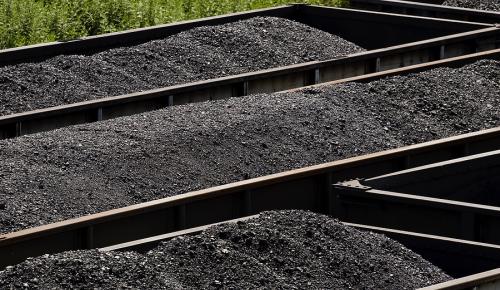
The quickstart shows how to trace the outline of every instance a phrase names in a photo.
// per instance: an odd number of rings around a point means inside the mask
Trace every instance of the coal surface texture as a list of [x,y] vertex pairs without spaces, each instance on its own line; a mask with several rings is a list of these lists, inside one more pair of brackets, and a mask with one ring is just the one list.
[[500,0],[446,0],[443,4],[443,5],[466,8],[483,10],[496,11],[500,11]]
[[130,93],[195,81],[220,77],[310,61],[329,59],[364,50],[354,44],[341,38],[296,22],[280,18],[268,18],[258,17],[250,19],[218,26],[200,27],[180,33],[164,39],[152,41],[137,46],[112,49],[91,56],[79,55],[59,56],[37,63],[25,63],[0,68],[0,115],[4,115]]
[[179,289],[182,287],[174,279],[170,279],[166,273],[159,274],[156,264],[147,262],[143,255],[132,252],[113,252],[103,253],[95,250],[69,252],[53,255],[46,255],[35,258],[30,258],[15,267],[9,266],[4,271],[0,271],[0,289],[7,289],[166,289]]
[[369,83],[355,83],[306,89],[295,92],[258,95],[170,107],[163,110],[72,127],[0,141],[0,199],[6,204],[0,211],[0,231],[4,233],[184,193],[191,191],[303,167],[498,126],[500,117],[500,61],[482,61],[458,69],[440,68],[417,74],[387,78]]
[[96,251],[86,251],[70,252],[31,259],[0,273],[0,288],[18,287],[63,288],[104,288],[129,287],[147,289],[171,288],[206,289],[213,288],[242,289],[413,289],[446,281],[451,278],[442,271],[400,244],[382,235],[356,230],[326,216],[300,211],[265,212],[257,218],[243,222],[215,226],[196,236],[181,237],[166,242],[143,256],[133,253],[100,253]]

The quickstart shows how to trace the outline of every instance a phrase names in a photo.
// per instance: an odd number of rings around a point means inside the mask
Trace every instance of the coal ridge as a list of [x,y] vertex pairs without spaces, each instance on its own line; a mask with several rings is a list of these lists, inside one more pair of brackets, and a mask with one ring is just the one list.
[[214,226],[196,236],[183,236],[164,243],[144,255],[131,252],[118,252],[100,253],[94,250],[69,252],[33,258],[0,272],[0,288],[92,288],[107,289],[119,287],[124,288],[159,289],[253,289],[257,288],[278,289],[413,289],[446,281],[452,278],[402,245],[383,235],[358,230],[342,224],[336,220],[326,216],[309,212],[292,210],[261,213],[259,217],[243,222]]

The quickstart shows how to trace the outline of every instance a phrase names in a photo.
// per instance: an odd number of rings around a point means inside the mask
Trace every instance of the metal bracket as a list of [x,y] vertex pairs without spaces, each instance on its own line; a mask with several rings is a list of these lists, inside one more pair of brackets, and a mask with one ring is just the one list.
[[243,84],[243,95],[241,96],[247,96],[248,94],[249,85],[248,81],[244,81]]
[[15,134],[17,134],[14,136],[18,137],[22,136],[22,123],[23,122],[20,121],[16,122],[16,130]]
[[103,119],[103,111],[102,107],[99,107],[97,110],[97,121],[102,121]]
[[320,75],[320,71],[318,67],[316,70],[315,68],[314,75],[314,84],[319,84],[321,82]]
[[366,186],[361,183],[364,179],[354,179],[356,180],[352,180],[340,183],[334,184],[335,187],[339,187],[348,188],[359,190],[368,190],[372,189],[371,187],[367,186]]

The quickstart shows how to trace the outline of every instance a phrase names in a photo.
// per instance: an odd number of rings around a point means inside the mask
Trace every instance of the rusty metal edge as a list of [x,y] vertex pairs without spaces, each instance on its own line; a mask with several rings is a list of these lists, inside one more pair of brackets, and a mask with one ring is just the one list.
[[493,214],[496,216],[500,216],[500,207],[466,202],[464,202],[446,199],[423,196],[383,190],[373,189],[368,189],[362,193],[370,194],[371,198],[388,200],[386,199],[403,199],[412,203],[413,204],[431,204],[435,206],[439,206],[441,208],[453,208],[457,207],[473,209],[477,210],[478,213],[486,213]]
[[383,200],[386,201],[403,199],[407,203],[419,205],[427,205],[431,204],[437,207],[444,208],[454,208],[458,207],[463,208],[474,209],[479,213],[492,214],[496,216],[500,216],[500,207],[474,203],[438,198],[392,191],[388,190],[383,190],[362,185],[364,184],[358,180],[351,180],[334,184],[334,187],[341,190],[348,190],[352,195],[359,196],[364,196],[369,195],[371,199]]
[[453,238],[441,236],[426,234],[414,232],[406,231],[374,226],[345,222],[341,222],[345,225],[363,229],[377,231],[381,231],[400,234],[409,235],[426,238],[433,239],[437,239],[452,242],[467,244],[475,246],[480,246],[500,250],[500,245],[492,244],[485,243],[467,240]]
[[223,224],[234,223],[241,221],[247,221],[251,219],[259,217],[259,214],[253,215],[244,217],[211,224],[201,226],[187,229],[147,238],[137,240],[110,246],[98,249],[99,251],[104,252],[120,250],[125,250],[128,248],[145,244],[151,243],[155,243],[175,238],[180,236],[196,234],[201,232],[213,226],[219,225]]
[[[410,173],[421,172],[429,169],[433,169],[446,166],[447,165],[452,165],[466,163],[471,160],[478,160],[484,158],[488,158],[492,156],[497,156],[500,154],[500,150],[496,150],[467,156],[449,160],[424,165],[408,169],[398,171],[389,173],[366,179],[366,181],[372,181],[380,179],[390,178],[392,177],[404,175]],[[463,170],[468,170],[468,167],[465,169]]]
[[[213,226],[230,223],[235,223],[241,221],[247,221],[260,216],[260,214],[253,215],[244,217],[225,221],[206,225],[200,226],[178,231],[128,242],[100,248],[98,250],[103,252],[121,250],[126,250],[129,248],[149,243],[155,243],[181,236],[195,234],[203,231]],[[491,244],[472,241],[441,236],[420,233],[373,226],[368,225],[345,222],[340,221],[342,224],[360,229],[374,231],[380,231],[408,235],[425,238],[441,240],[451,242],[467,244],[474,246],[480,246],[500,250],[500,245]]]
[[422,288],[419,290],[456,290],[469,289],[495,281],[500,280],[500,268],[492,270],[472,275],[461,278]]
[[[128,242],[100,248],[98,250],[103,252],[121,250],[126,250],[129,248],[149,243],[161,242],[162,241],[185,235],[192,235],[203,231],[213,226],[230,223],[235,223],[241,221],[247,221],[260,216],[260,214],[253,215],[244,217],[211,224],[200,226],[178,231]],[[491,244],[472,241],[441,236],[420,233],[373,226],[346,222],[341,222],[342,224],[360,229],[373,231],[380,231],[408,235],[425,238],[472,245],[473,246],[480,246],[500,250],[500,245]]]
[[442,66],[452,65],[455,63],[465,62],[470,60],[473,61],[481,59],[486,59],[489,57],[500,56],[500,48],[492,50],[450,58],[405,67],[401,68],[388,70],[374,73],[351,77],[333,81],[316,84],[293,89],[284,91],[282,92],[294,92],[299,91],[305,89],[315,88],[325,86],[339,84],[347,82],[362,81],[369,81],[375,79],[397,75],[406,74],[420,71]]

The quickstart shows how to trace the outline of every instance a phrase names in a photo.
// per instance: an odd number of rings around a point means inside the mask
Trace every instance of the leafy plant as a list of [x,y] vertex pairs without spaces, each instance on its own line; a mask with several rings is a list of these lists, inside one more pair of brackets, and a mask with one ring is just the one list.
[[[217,15],[228,13],[287,4],[290,0],[133,0],[0,0],[0,49],[60,40],[67,40],[89,35],[93,35],[178,21]],[[346,6],[349,0],[304,0],[293,2],[334,6]]]

